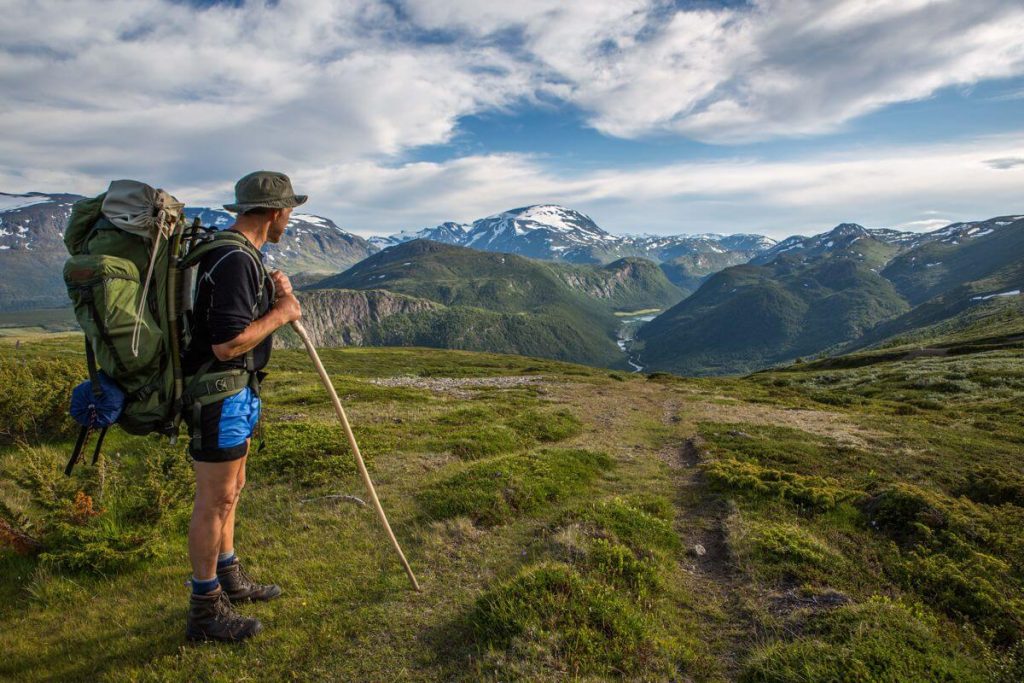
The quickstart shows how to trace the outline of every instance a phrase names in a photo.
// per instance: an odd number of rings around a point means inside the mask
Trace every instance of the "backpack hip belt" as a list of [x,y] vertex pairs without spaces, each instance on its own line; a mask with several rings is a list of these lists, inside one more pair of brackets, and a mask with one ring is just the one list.
[[183,405],[188,406],[191,411],[192,423],[191,437],[194,449],[202,449],[201,422],[201,412],[203,407],[224,400],[241,392],[248,386],[258,398],[260,393],[261,372],[255,370],[253,352],[249,351],[245,355],[246,367],[209,373],[212,361],[206,362],[196,374],[187,379],[187,387],[183,396]]

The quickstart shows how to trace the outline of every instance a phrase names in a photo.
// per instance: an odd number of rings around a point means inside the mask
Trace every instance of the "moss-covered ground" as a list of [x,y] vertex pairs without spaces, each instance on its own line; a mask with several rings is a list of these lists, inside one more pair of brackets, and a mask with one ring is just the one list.
[[253,454],[238,516],[236,548],[254,575],[279,582],[285,592],[277,602],[241,607],[265,622],[265,632],[243,646],[183,643],[188,567],[185,539],[192,485],[183,445],[111,432],[99,466],[81,465],[69,480],[61,473],[74,433],[62,414],[68,388],[84,375],[80,338],[42,336],[0,340],[0,643],[0,680],[471,680],[1016,681],[1024,679],[1024,461],[1024,356],[1014,349],[876,362],[846,368],[799,365],[746,378],[693,379],[636,375],[520,357],[417,349],[328,349],[322,355],[347,410],[392,525],[424,589],[413,593],[371,510],[346,497],[366,497],[323,391],[304,354],[276,350],[265,392],[264,449]]

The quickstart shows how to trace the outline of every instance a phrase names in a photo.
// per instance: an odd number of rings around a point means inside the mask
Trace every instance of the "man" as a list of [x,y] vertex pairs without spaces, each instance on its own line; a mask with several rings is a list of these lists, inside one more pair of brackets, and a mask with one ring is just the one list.
[[[192,593],[185,634],[189,640],[241,641],[260,631],[259,620],[239,615],[233,606],[244,601],[273,599],[281,593],[277,585],[259,585],[247,575],[234,551],[235,512],[245,480],[245,468],[251,437],[260,416],[259,380],[271,354],[273,331],[300,318],[301,310],[288,278],[278,271],[269,273],[263,268],[260,248],[266,243],[277,243],[284,233],[293,208],[307,201],[306,195],[295,195],[289,178],[285,174],[261,171],[244,176],[235,186],[236,202],[224,207],[239,215],[230,229],[245,239],[223,239],[223,244],[202,255],[198,268],[191,339],[183,360],[186,388],[185,418],[190,430],[190,448],[196,479],[196,496],[187,540],[192,568]],[[190,398],[189,393],[199,394],[197,387],[206,379],[223,391],[208,391],[206,403]],[[222,381],[225,376],[246,384],[237,392]]]

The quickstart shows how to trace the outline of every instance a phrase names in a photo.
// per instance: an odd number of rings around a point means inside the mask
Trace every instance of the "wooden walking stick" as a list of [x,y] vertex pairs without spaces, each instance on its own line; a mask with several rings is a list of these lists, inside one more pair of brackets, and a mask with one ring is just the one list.
[[389,524],[365,465],[359,448],[343,407],[339,399],[331,381],[307,332],[299,321],[293,321],[291,325],[303,342],[308,353],[315,365],[323,384],[331,398],[336,413],[346,433],[350,445],[354,454],[359,471],[380,520],[415,590],[421,590],[416,578]]

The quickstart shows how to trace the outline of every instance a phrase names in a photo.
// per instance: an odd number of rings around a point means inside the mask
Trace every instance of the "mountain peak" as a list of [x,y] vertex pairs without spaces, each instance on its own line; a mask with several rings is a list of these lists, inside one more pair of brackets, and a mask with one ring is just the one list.
[[591,218],[580,212],[556,204],[538,204],[513,209],[476,221],[473,225],[475,230],[481,224],[489,225],[497,222],[506,228],[512,223],[517,235],[530,230],[543,229],[566,233],[582,232],[603,235],[607,235]]
[[860,225],[855,223],[841,223],[831,230],[827,235],[834,238],[854,236],[863,237],[869,237],[871,236],[867,229]]

